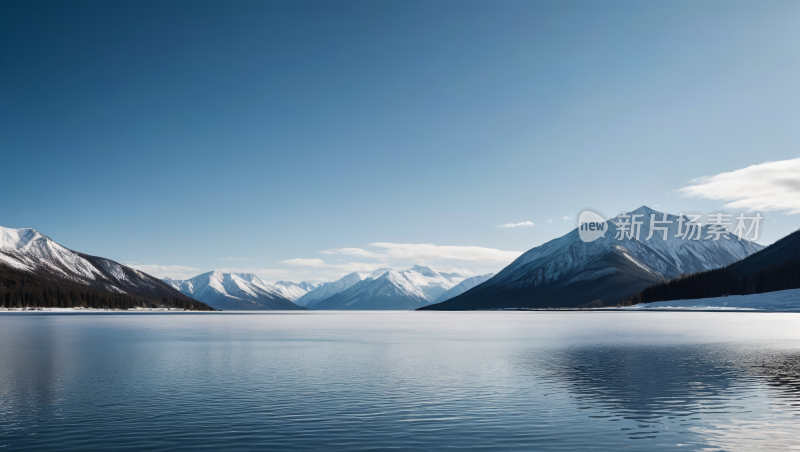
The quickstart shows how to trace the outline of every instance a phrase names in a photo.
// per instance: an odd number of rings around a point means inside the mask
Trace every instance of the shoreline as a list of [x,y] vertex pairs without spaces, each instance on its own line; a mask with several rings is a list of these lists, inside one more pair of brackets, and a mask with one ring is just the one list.
[[[212,311],[186,310],[174,308],[143,308],[122,310],[122,309],[68,308],[41,308],[37,309],[15,308],[0,308],[0,315],[7,313],[11,314],[60,313],[66,314],[137,313],[199,313],[235,315],[276,315],[299,314],[337,314],[360,313],[364,314],[399,313],[411,313],[417,311],[363,310],[303,311],[289,310],[225,311]],[[531,313],[538,312],[555,313],[599,313],[684,312],[725,313],[800,313],[800,309],[764,309],[741,307],[685,307],[665,306],[644,308],[626,307],[617,308],[613,307],[586,309],[505,309],[454,311],[420,311],[427,313],[468,313],[472,314],[495,313]]]

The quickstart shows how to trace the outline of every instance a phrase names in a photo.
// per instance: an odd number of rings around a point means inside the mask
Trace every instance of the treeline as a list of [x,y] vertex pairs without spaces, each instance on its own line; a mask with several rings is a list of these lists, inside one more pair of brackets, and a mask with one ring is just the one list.
[[50,278],[44,278],[28,272],[19,270],[0,263],[0,307],[11,308],[53,308],[73,308],[78,307],[100,309],[129,309],[138,307],[147,308],[176,308],[188,310],[214,310],[205,304],[187,297],[143,297],[116,293],[88,287]]
[[719,297],[733,295],[748,295],[800,288],[800,231],[795,231],[772,245],[742,260],[723,268],[681,276],[675,279],[655,284],[625,301],[623,305],[654,302]]

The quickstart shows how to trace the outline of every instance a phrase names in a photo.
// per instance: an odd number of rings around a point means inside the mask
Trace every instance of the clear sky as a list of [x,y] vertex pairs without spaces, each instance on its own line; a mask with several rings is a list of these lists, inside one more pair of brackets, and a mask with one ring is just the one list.
[[[612,215],[645,204],[662,211],[713,211],[738,198],[724,185],[714,193],[679,191],[695,179],[800,156],[800,1],[323,1],[2,1],[0,9],[0,226],[34,228],[72,249],[136,265],[157,276],[186,277],[217,268],[255,271],[266,280],[332,279],[347,272],[387,265],[400,269],[418,263],[482,273],[502,268],[513,256],[570,231],[573,213],[588,206]],[[800,215],[792,212],[792,199],[800,199],[800,166],[783,165],[783,180],[762,190],[784,197],[768,206],[762,243],[769,243],[800,226]],[[738,180],[735,190],[745,190],[754,182],[777,179],[758,167]],[[525,222],[535,224],[502,228],[496,226]]]

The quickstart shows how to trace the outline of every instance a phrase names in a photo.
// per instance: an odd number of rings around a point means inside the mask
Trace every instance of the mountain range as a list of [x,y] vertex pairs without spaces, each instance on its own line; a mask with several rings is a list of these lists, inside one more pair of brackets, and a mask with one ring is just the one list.
[[[155,277],[105,258],[93,256],[68,249],[35,230],[27,228],[17,229],[0,227],[0,262],[3,266],[3,282],[0,287],[3,297],[2,304],[8,306],[129,308],[134,307],[176,307],[186,309],[210,310],[208,306],[179,292]],[[36,291],[26,289],[16,283],[27,282],[28,288],[37,287]]]
[[[561,237],[529,250],[493,277],[458,296],[423,308],[431,310],[461,310],[511,308],[551,308],[614,305],[653,284],[688,273],[710,270],[728,265],[761,250],[763,246],[747,240],[708,240],[708,226],[701,226],[700,240],[686,240],[679,236],[678,216],[665,214],[643,206],[631,213],[643,215],[644,220],[639,237],[617,240],[616,218],[606,221],[607,232],[604,237],[591,242],[582,241],[577,228]],[[666,235],[657,230],[649,240],[651,214],[657,220],[673,221],[667,227]]]
[[[385,268],[374,271],[367,275],[351,274],[327,287],[323,286],[316,291],[326,291],[317,295],[314,290],[305,296],[310,300],[305,304],[307,308],[313,310],[409,310],[425,306],[448,294],[455,296],[488,276],[468,278],[458,273],[440,273],[426,266],[416,265],[409,269],[401,271]],[[472,281],[461,285],[468,280]]]
[[417,265],[408,270],[396,271],[390,268],[381,268],[369,273],[354,272],[332,282],[306,281],[299,283],[283,280],[272,285],[249,273],[225,273],[217,271],[208,272],[186,280],[164,278],[164,282],[185,295],[200,300],[216,309],[225,310],[294,310],[301,309],[328,310],[347,309],[379,310],[394,309],[409,310],[424,306],[445,295],[454,296],[476,284],[479,279],[465,277],[457,273],[439,273],[428,267]]
[[[616,305],[656,284],[690,274],[701,274],[725,267],[729,278],[737,277],[746,284],[784,286],[745,275],[746,271],[764,273],[764,268],[794,258],[799,238],[790,237],[762,252],[763,246],[747,240],[711,240],[708,226],[701,226],[698,241],[681,237],[679,217],[642,207],[630,213],[643,216],[640,235],[619,240],[616,218],[606,221],[606,234],[594,241],[584,243],[577,229],[526,252],[498,273],[476,276],[440,272],[419,264],[402,271],[384,267],[369,273],[351,273],[336,281],[324,283],[317,281],[267,283],[251,273],[227,273],[212,271],[185,280],[157,279],[140,271],[107,259],[69,250],[33,229],[0,228],[0,263],[6,283],[0,289],[7,305],[12,297],[16,306],[34,299],[61,305],[90,305],[139,306],[181,306],[198,309],[249,310],[406,310],[412,309],[461,310],[509,308],[555,308]],[[8,289],[15,283],[29,280],[42,289],[37,295],[30,290]],[[650,231],[650,217],[671,222],[664,230]],[[65,300],[67,287],[77,288],[82,295]],[[651,300],[655,293],[651,290],[640,301]]]
[[201,300],[208,305],[220,310],[294,310],[303,309],[293,303],[286,295],[288,284],[277,286],[269,285],[252,273],[224,273],[216,271],[211,271],[186,280],[176,280],[165,278],[165,282],[185,295]]

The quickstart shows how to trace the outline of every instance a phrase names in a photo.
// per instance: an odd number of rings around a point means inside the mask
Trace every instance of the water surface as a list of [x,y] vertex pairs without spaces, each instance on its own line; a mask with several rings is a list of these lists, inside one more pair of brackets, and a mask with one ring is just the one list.
[[0,314],[0,450],[432,450],[702,450],[788,450],[800,448],[800,313],[585,312],[490,312],[474,313],[400,312],[307,312],[246,314],[218,313]]

